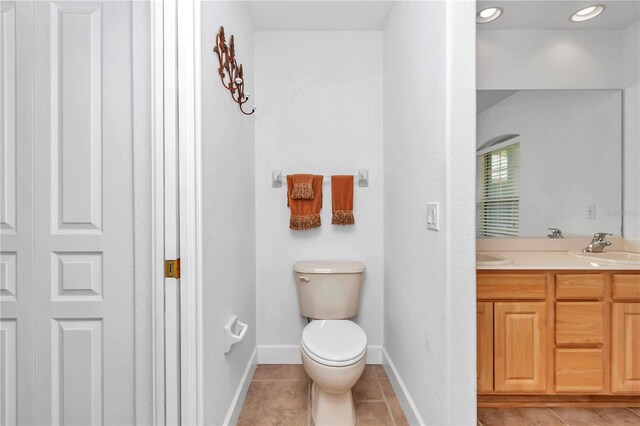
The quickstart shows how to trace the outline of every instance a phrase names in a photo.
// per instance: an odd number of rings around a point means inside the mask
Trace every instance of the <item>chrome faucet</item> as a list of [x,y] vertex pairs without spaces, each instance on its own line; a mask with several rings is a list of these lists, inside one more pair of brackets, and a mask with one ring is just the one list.
[[552,233],[548,235],[549,238],[556,239],[561,239],[563,238],[562,231],[558,228],[548,228],[551,232]]
[[588,246],[581,250],[581,252],[588,253],[602,253],[604,248],[611,245],[612,243],[608,241],[604,241],[607,236],[611,236],[614,234],[604,233],[595,233],[592,240]]

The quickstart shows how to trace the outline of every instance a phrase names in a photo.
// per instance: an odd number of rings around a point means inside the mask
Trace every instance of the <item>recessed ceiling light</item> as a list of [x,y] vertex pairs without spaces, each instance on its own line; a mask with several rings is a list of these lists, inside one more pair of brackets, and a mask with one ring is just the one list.
[[496,19],[502,15],[503,9],[499,7],[489,7],[478,11],[476,18],[476,22],[481,24],[490,22]]
[[576,12],[571,16],[570,20],[574,22],[583,22],[594,18],[602,13],[605,9],[605,5],[594,5],[582,9]]

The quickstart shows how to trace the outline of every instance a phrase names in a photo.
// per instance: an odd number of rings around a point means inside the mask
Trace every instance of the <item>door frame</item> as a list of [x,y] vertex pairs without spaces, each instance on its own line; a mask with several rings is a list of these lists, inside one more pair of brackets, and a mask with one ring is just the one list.
[[[153,197],[152,238],[153,298],[152,320],[153,350],[153,424],[174,424],[195,425],[203,424],[203,396],[202,231],[201,135],[200,0],[159,0],[150,2],[152,83],[152,171]],[[164,260],[181,258],[181,274],[178,280],[164,277]],[[172,364],[177,370],[177,383],[170,372]],[[179,307],[178,312],[166,311],[167,307]],[[177,292],[167,291],[168,286],[177,286]],[[177,324],[168,316],[177,315]],[[168,391],[166,386],[179,388]],[[166,161],[173,158],[178,161]]]
[[181,277],[180,294],[180,329],[181,413],[182,425],[203,424],[204,407],[203,402],[203,313],[202,298],[203,294],[202,177],[201,171],[202,157],[201,83],[201,0],[177,1],[177,40],[179,48],[177,58],[178,77],[179,167],[179,212],[180,216],[179,235],[180,254],[184,272]]
[[152,359],[153,381],[152,391],[153,415],[153,424],[158,425],[165,424],[165,376],[164,367],[165,363],[164,336],[164,220],[164,74],[164,32],[163,9],[162,3],[153,1],[150,3],[151,81],[151,144],[152,164],[151,168],[152,182],[152,283]]

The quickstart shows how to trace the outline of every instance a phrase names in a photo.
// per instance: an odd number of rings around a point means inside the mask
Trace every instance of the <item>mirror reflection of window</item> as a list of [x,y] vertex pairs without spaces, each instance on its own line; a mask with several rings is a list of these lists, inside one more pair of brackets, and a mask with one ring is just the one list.
[[[476,145],[478,176],[477,184],[477,237],[522,237],[547,238],[549,228],[560,228],[565,237],[588,237],[601,230],[622,236],[622,211],[623,201],[622,178],[622,141],[623,99],[621,90],[479,90],[477,98],[477,130]],[[518,143],[518,176],[511,176],[508,171],[514,166],[506,148]],[[490,174],[481,174],[482,169]],[[516,208],[516,195],[519,202]]]
[[519,213],[520,205],[519,182],[519,164],[520,160],[519,143],[514,143],[508,146],[496,149],[479,155],[478,160],[479,181],[478,206],[477,211],[478,219],[478,235],[484,237],[519,236]]

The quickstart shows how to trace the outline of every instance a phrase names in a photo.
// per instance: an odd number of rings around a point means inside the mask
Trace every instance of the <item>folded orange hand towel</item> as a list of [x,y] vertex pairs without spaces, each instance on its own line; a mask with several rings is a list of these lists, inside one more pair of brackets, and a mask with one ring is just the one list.
[[313,180],[313,175],[309,174],[293,174],[293,189],[291,195],[292,198],[297,200],[302,199],[308,200],[309,199],[314,199]]
[[294,180],[294,176],[287,175],[287,204],[290,208],[291,212],[290,223],[289,227],[293,230],[303,230],[315,228],[321,226],[320,211],[322,207],[322,190],[323,176],[313,175],[312,182],[312,188],[314,195],[313,199],[293,199]]
[[355,224],[355,221],[353,213],[353,206],[354,176],[350,175],[338,176],[331,176],[332,190],[332,224],[343,225],[351,225]]

